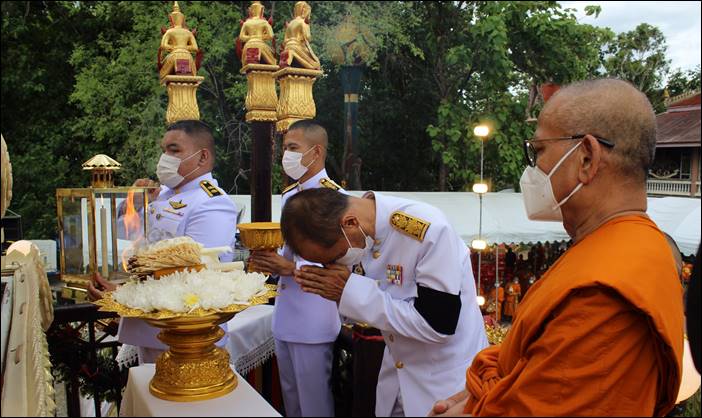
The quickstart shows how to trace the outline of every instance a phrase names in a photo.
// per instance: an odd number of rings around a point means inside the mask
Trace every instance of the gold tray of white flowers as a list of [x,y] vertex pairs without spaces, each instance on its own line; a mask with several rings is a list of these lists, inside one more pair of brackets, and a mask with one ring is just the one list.
[[236,313],[252,306],[266,303],[271,298],[276,296],[275,286],[266,284],[266,276],[259,273],[247,273],[240,270],[226,272],[206,269],[198,271],[176,271],[157,280],[150,277],[143,281],[130,281],[110,292],[106,292],[101,300],[94,302],[103,311],[115,312],[122,317],[132,317],[146,319],[165,319],[181,317],[201,317],[221,313]]

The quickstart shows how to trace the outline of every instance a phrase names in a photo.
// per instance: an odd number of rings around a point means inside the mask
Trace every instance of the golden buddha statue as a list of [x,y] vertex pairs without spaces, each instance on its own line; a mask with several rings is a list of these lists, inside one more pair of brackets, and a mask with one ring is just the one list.
[[316,70],[322,68],[318,58],[314,53],[310,45],[311,35],[310,27],[308,22],[311,14],[311,8],[307,2],[303,1],[298,1],[294,7],[294,19],[288,23],[286,30],[280,58],[280,67],[290,66]]
[[[164,33],[158,53],[158,60],[159,76],[162,83],[167,75],[186,75],[195,76],[199,66],[193,58],[193,53],[197,53],[199,59],[201,55],[194,34],[190,30],[185,27],[185,16],[181,12],[177,1],[174,2],[173,11],[169,17],[172,26]],[[162,51],[169,52],[165,59],[161,59]]]
[[[241,58],[242,66],[253,63],[276,65],[276,60],[273,48],[266,41],[271,40],[275,42],[273,30],[270,23],[263,17],[264,13],[264,6],[258,1],[253,1],[248,10],[249,11],[248,18],[243,22],[237,42],[237,49]],[[239,51],[242,44],[244,49]]]

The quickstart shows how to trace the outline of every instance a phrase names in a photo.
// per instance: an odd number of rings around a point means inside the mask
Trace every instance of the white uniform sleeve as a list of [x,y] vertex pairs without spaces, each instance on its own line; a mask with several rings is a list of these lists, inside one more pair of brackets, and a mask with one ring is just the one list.
[[[374,279],[352,273],[345,286],[339,306],[340,314],[372,325],[382,330],[391,332],[426,343],[442,343],[447,341],[450,335],[440,333],[433,329],[425,319],[415,308],[415,298],[405,300],[393,299],[391,295],[378,287]],[[415,279],[417,284],[439,291],[455,295],[459,294],[463,274],[460,261],[455,255],[455,238],[449,234],[454,233],[448,226],[432,225],[435,229],[433,238],[427,237],[418,255],[420,258],[416,266]]]
[[[237,213],[236,206],[227,195],[210,198],[202,202],[190,215],[184,230],[184,235],[188,236],[207,247],[232,246],[235,244],[236,225],[236,219]],[[231,258],[232,254],[225,254],[219,258],[223,261],[230,261],[226,258]]]

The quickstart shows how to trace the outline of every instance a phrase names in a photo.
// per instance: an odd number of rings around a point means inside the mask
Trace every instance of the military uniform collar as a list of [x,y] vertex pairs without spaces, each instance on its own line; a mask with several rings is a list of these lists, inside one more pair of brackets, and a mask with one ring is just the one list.
[[320,187],[320,180],[328,177],[327,172],[325,168],[324,168],[309,179],[297,186],[300,191]]
[[200,188],[200,182],[204,180],[208,180],[217,187],[217,182],[213,177],[211,172],[208,172],[190,181],[184,185],[179,188],[173,189],[172,190],[174,194],[178,194]]
[[375,201],[375,225],[374,248],[382,245],[392,229],[389,222],[389,217],[391,212],[391,208],[387,207],[387,202],[382,194],[372,191],[368,191],[363,196],[363,198],[371,199]]

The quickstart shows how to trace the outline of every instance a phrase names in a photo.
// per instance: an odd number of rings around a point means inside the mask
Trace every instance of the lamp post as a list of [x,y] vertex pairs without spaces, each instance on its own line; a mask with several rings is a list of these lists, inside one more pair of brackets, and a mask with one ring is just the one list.
[[482,237],[482,218],[483,196],[488,190],[488,186],[484,182],[483,178],[484,158],[484,141],[489,134],[489,127],[485,125],[479,125],[474,128],[473,132],[480,140],[481,145],[480,168],[480,183],[474,184],[472,189],[474,193],[477,193],[479,197],[479,230],[478,239],[472,241],[471,246],[473,249],[478,250],[478,287],[477,292],[479,305],[482,306],[485,302],[485,298],[480,295],[481,291],[481,275],[482,251],[488,246]]

